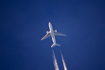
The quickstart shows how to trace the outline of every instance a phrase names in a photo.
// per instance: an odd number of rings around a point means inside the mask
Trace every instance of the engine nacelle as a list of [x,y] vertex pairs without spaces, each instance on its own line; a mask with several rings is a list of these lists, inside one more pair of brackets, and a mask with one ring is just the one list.
[[49,32],[50,31],[46,31],[47,35]]
[[54,31],[57,32],[57,30]]

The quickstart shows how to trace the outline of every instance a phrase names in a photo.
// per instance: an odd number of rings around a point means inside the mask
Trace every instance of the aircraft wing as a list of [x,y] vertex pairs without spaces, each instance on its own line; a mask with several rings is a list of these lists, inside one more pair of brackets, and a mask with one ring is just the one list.
[[55,36],[66,36],[66,34],[63,34],[58,32],[54,32]]
[[41,40],[43,40],[49,37],[51,37],[51,34],[49,33],[45,35]]

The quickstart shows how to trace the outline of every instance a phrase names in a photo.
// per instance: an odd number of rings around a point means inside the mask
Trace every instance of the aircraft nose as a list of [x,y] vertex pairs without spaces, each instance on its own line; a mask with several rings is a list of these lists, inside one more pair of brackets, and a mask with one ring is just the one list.
[[49,27],[51,25],[50,21],[49,23]]
[[50,25],[50,22],[49,23]]

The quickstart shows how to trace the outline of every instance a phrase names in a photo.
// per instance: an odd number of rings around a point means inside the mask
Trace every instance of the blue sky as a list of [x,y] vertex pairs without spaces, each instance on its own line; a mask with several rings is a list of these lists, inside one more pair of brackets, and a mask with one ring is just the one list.
[[[49,31],[48,24],[48,22],[51,22],[54,30],[56,29],[59,32],[63,33],[67,35],[66,37],[56,37],[57,43],[61,45],[60,49],[62,50],[62,53],[64,57],[68,70],[105,70],[105,19],[105,4],[104,6],[105,1],[103,0],[8,0],[3,1],[3,0],[0,3],[1,8],[0,16],[1,14],[0,27],[0,70],[54,70],[51,45],[53,44],[51,38],[46,39],[42,41],[41,42],[41,38],[46,34],[46,31]],[[57,59],[60,70],[63,70],[59,47],[54,47],[55,54]]]

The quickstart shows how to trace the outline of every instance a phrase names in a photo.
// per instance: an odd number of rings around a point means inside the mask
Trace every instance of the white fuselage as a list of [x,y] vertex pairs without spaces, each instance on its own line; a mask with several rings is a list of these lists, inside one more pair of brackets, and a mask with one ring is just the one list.
[[52,25],[49,21],[49,27],[52,39],[54,46],[56,43],[56,41],[53,29]]

